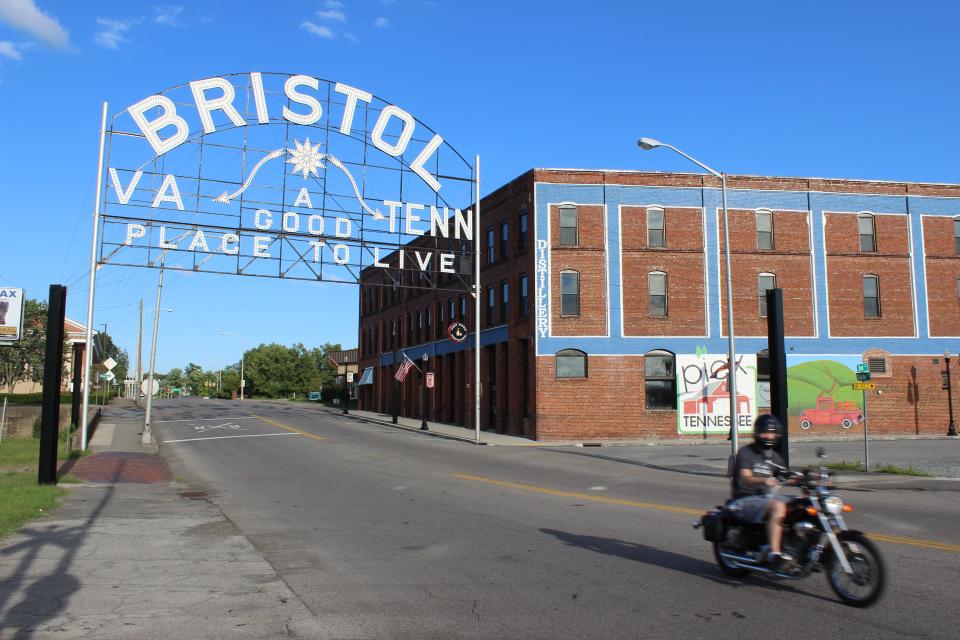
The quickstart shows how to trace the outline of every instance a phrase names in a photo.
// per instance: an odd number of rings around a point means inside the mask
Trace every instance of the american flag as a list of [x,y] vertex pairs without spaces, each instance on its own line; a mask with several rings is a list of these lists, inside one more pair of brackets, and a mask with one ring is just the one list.
[[395,379],[402,383],[404,380],[411,367],[415,366],[414,362],[409,358],[405,352],[403,354],[403,360],[395,374]]

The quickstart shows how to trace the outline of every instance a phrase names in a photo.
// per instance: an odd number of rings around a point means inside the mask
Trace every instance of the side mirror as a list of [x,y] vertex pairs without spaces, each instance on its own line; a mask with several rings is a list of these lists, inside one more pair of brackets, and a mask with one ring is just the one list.
[[825,448],[821,446],[817,448],[816,453],[817,457],[820,458],[825,459],[828,457]]

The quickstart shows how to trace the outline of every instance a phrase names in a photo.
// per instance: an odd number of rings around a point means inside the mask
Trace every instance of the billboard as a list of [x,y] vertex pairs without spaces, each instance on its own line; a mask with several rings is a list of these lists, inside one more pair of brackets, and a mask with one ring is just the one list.
[[21,336],[24,313],[24,290],[19,288],[0,288],[0,344],[10,344],[19,340]]
[[[730,395],[728,387],[728,354],[678,354],[676,358],[678,434],[727,434],[730,429]],[[738,432],[752,432],[754,419],[757,413],[757,363],[755,354],[737,354],[735,370]]]

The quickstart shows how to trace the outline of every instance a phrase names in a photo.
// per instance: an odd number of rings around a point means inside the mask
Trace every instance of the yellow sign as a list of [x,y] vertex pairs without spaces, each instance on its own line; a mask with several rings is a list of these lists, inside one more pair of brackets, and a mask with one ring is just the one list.
[[867,391],[876,389],[876,383],[872,382],[856,382],[852,384],[852,388],[856,390]]

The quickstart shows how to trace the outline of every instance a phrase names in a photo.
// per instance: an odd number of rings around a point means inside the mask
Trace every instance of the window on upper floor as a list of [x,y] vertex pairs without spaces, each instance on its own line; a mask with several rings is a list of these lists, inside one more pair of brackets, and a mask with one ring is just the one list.
[[770,211],[760,210],[755,213],[757,249],[761,251],[768,251],[773,250],[774,246],[773,227],[773,216]]
[[657,271],[648,273],[648,301],[649,315],[652,317],[667,317],[668,313],[667,299],[668,301],[667,274]]
[[496,261],[495,248],[495,232],[493,228],[489,228],[487,231],[487,264],[491,264]]
[[492,285],[487,288],[486,324],[489,326],[493,324],[495,301],[495,289]]
[[574,205],[562,205],[559,209],[559,242],[560,246],[578,246],[578,208]]
[[858,216],[858,222],[860,249],[861,252],[876,252],[877,250],[875,227],[875,219],[873,215],[869,214],[862,214]]
[[881,318],[881,313],[880,296],[879,277],[875,275],[864,275],[862,279],[863,285],[863,294],[864,316],[867,318]]
[[661,350],[656,350],[644,354],[644,379],[646,408],[658,410],[676,409],[675,357],[672,352]]
[[509,254],[508,248],[509,232],[509,227],[507,221],[502,221],[500,225],[500,255],[501,259],[506,259]]
[[580,316],[580,274],[575,271],[561,271],[561,316]]
[[460,246],[459,258],[460,266],[460,273],[463,275],[468,275],[472,274],[474,256],[470,255],[469,248],[467,241],[461,241]]
[[767,317],[767,291],[776,288],[776,276],[771,273],[761,273],[758,277],[759,313],[761,317]]
[[587,378],[587,354],[582,351],[574,349],[566,349],[556,353],[556,378]]
[[647,208],[646,216],[647,232],[647,246],[651,248],[661,248],[665,247],[665,221],[663,208],[655,207]]
[[521,210],[518,220],[518,251],[526,251],[528,234],[528,218],[526,210]]
[[960,256],[960,218],[953,218],[953,231],[955,254]]
[[507,322],[508,318],[509,287],[508,281],[503,281],[501,284],[500,316],[501,322]]
[[528,278],[526,274],[521,274],[519,278],[519,284],[518,315],[522,318],[528,316]]
[[461,322],[466,322],[467,316],[467,299],[465,295],[461,295],[459,299],[459,318]]

